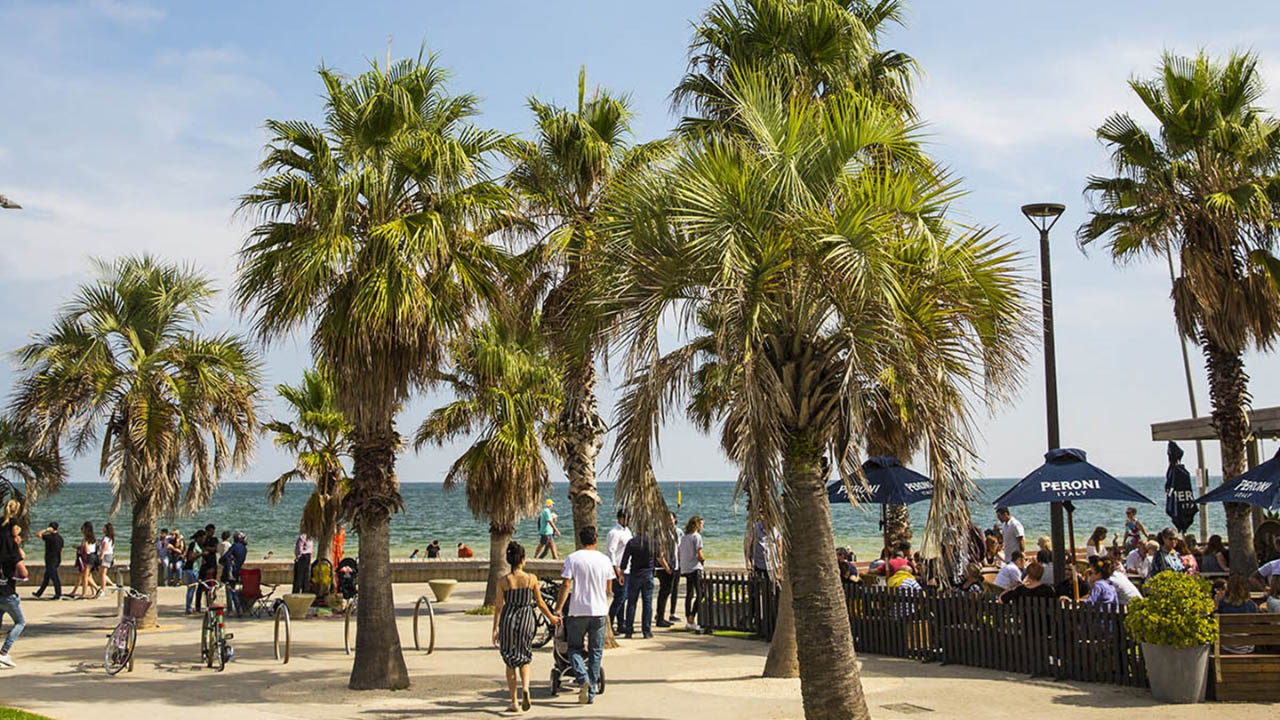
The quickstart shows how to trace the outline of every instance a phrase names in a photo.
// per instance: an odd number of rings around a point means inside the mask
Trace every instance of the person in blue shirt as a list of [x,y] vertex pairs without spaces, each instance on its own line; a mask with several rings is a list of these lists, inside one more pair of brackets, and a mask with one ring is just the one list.
[[1119,603],[1118,594],[1115,587],[1109,579],[1115,570],[1115,562],[1109,559],[1105,559],[1090,564],[1086,574],[1086,579],[1090,586],[1089,596],[1081,602],[1097,609],[1116,609]]
[[228,610],[235,612],[239,616],[242,612],[241,598],[235,588],[240,582],[240,572],[246,560],[247,554],[247,538],[243,532],[236,532],[233,537],[232,544],[221,559],[223,570],[222,580],[226,585],[226,594]]
[[547,497],[543,508],[538,517],[539,543],[535,553],[535,559],[540,559],[549,551],[552,559],[558,559],[557,549],[553,538],[561,534],[556,523],[557,515],[553,512],[554,500]]

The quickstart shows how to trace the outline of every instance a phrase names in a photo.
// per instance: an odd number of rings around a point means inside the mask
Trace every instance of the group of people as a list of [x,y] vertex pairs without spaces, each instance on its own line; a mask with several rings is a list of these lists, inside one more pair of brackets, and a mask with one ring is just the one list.
[[[511,702],[508,711],[530,710],[529,675],[537,611],[555,626],[563,622],[570,666],[578,684],[579,703],[592,704],[598,684],[607,626],[612,625],[616,637],[633,638],[638,610],[642,637],[651,638],[653,626],[668,627],[680,619],[675,615],[680,577],[686,580],[685,619],[687,628],[697,630],[698,588],[704,561],[701,517],[691,516],[681,531],[674,513],[670,515],[669,535],[661,540],[631,532],[627,511],[618,511],[615,525],[607,534],[603,551],[598,547],[599,539],[596,527],[583,527],[576,533],[580,548],[565,557],[560,575],[562,583],[553,607],[542,597],[538,578],[525,570],[526,551],[517,541],[509,543],[505,557],[512,570],[499,582],[492,634],[505,666]],[[555,554],[554,539],[559,533],[552,519],[540,528],[539,552]],[[653,604],[655,578],[659,586],[656,619]]]

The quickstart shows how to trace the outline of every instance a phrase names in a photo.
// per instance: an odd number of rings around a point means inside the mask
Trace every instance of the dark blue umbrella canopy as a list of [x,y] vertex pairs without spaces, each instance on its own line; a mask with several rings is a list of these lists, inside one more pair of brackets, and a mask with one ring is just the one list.
[[1233,502],[1244,503],[1272,510],[1280,510],[1280,451],[1276,456],[1215,489],[1198,499],[1196,503]]
[[[854,497],[858,502],[885,505],[907,505],[931,499],[932,493],[932,484],[929,478],[902,465],[898,458],[884,456],[870,458],[863,463],[862,468],[867,482],[865,487],[853,482]],[[845,484],[841,479],[828,484],[828,495],[830,503],[847,503],[849,499]]]
[[1073,448],[1052,449],[1045,454],[1046,462],[1021,480],[995,500],[993,504],[997,507],[1056,502],[1095,500],[1119,500],[1155,504],[1152,500],[1126,485],[1103,470],[1087,462],[1085,450]]

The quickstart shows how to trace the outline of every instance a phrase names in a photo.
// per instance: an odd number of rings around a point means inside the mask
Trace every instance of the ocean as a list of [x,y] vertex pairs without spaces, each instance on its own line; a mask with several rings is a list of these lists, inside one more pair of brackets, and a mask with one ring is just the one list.
[[[301,509],[311,490],[306,484],[290,484],[282,503],[272,506],[266,501],[266,483],[234,482],[220,485],[208,506],[188,517],[162,519],[161,526],[178,527],[187,536],[207,523],[248,534],[251,557],[260,558],[267,552],[290,559]],[[392,518],[391,539],[393,557],[403,559],[437,538],[450,558],[458,542],[465,542],[482,558],[488,551],[488,524],[470,514],[462,490],[446,491],[440,484],[416,483],[401,486],[406,509]],[[695,513],[705,518],[705,551],[711,562],[726,564],[741,562],[746,505],[733,503],[733,482],[662,483],[668,503],[675,509],[678,490],[683,501],[677,512],[681,521]],[[33,510],[33,527],[42,527],[56,519],[67,537],[77,537],[79,525],[88,519],[99,529],[109,519],[117,528],[117,557],[127,558],[130,517],[127,506],[113,518],[107,517],[111,496],[108,484],[95,482],[67,484],[62,491],[41,501]],[[853,507],[842,505],[831,508],[837,544],[852,548],[860,558],[874,557],[880,548],[879,506]],[[1077,502],[1074,524],[1078,547],[1083,547],[1094,526],[1103,525],[1113,534],[1123,529],[1125,504],[1108,502]],[[1163,513],[1163,478],[1122,478],[1159,505],[1139,506],[1139,517],[1152,532],[1170,523]],[[971,506],[974,522],[980,527],[990,527],[995,521],[991,501],[1017,480],[1013,479],[979,479],[980,496]],[[1049,535],[1049,506],[1032,505],[1012,508],[1025,527],[1030,546],[1039,535]],[[557,543],[561,550],[571,546],[572,521],[566,484],[554,484],[551,491],[565,536]],[[599,513],[602,536],[613,524],[614,484],[604,482],[599,489],[603,502]],[[518,528],[516,538],[531,548],[537,544],[536,521],[527,519]],[[1209,506],[1209,532],[1225,535],[1225,520],[1221,505]],[[929,504],[921,503],[909,508],[918,539]],[[348,533],[347,552],[354,553],[359,538]],[[1199,533],[1199,519],[1189,532]],[[29,542],[28,551],[40,555]]]

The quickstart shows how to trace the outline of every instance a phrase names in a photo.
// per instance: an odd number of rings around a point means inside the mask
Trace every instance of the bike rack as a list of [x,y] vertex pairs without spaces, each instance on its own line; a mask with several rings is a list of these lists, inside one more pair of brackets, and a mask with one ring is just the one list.
[[436,634],[435,629],[434,612],[432,604],[429,598],[424,595],[418,598],[414,606],[413,625],[414,646],[416,651],[421,651],[419,632],[419,620],[421,607],[425,603],[430,624],[430,635],[426,653],[430,654],[434,651],[435,638]]
[[[275,603],[274,620],[274,631],[273,642],[274,658],[285,664],[289,663],[291,644],[291,619],[287,604],[278,599]],[[281,622],[282,618],[284,627],[284,650],[282,656],[280,638]]]
[[344,611],[344,651],[347,655],[352,653],[352,641],[353,627],[358,631],[358,621],[353,623],[353,618],[356,614],[358,605],[358,597],[355,597],[347,606]]

